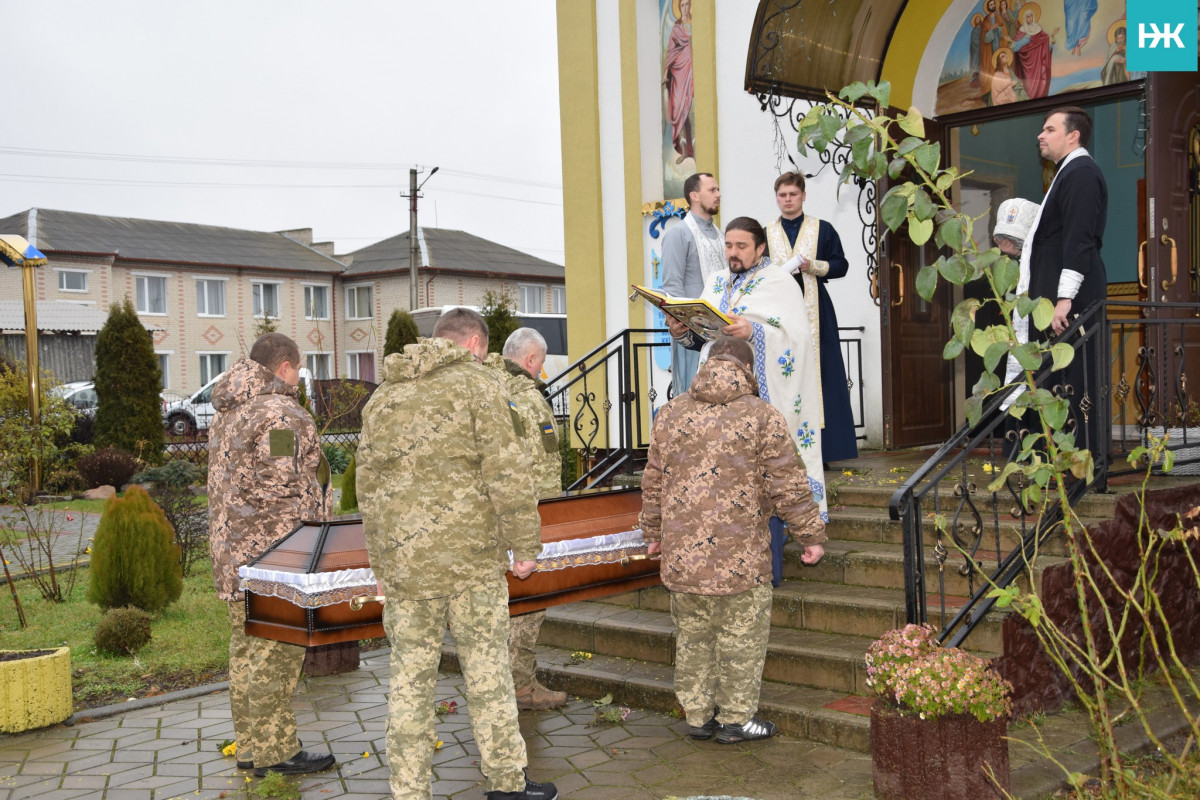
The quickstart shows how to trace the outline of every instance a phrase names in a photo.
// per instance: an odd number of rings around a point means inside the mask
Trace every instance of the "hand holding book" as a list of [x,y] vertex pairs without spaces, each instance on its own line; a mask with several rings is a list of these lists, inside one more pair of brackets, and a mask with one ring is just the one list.
[[726,326],[730,325],[733,321],[705,299],[689,298],[674,298],[647,287],[634,285],[632,299],[639,295],[660,309],[666,314],[684,325],[693,333],[706,341],[710,341],[720,335]]

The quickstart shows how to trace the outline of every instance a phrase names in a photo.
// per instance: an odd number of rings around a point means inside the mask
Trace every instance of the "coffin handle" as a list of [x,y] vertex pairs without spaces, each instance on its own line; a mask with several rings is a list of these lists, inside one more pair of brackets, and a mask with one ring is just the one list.
[[620,559],[619,563],[625,567],[629,566],[630,562],[650,560],[660,560],[660,555],[638,554],[634,554],[632,555],[628,555]]
[[349,602],[349,606],[352,611],[361,611],[363,607],[366,603],[378,603],[382,604],[386,602],[386,597],[382,595],[360,595],[352,598]]

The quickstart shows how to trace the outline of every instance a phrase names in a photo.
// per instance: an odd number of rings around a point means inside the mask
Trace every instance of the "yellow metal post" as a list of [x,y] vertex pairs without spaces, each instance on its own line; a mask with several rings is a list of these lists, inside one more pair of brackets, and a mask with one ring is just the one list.
[[[40,378],[34,266],[27,263],[21,266],[22,273],[25,320],[25,335],[29,386],[28,405],[32,429],[37,431],[40,420]],[[35,453],[30,465],[30,495],[34,495],[41,490],[41,453]]]

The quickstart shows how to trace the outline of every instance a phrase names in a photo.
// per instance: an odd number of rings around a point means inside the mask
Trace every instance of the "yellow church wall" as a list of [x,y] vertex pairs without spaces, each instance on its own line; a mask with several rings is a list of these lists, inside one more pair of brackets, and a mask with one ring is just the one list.
[[[893,107],[905,109],[912,105],[917,71],[926,46],[938,23],[951,4],[950,0],[909,0],[897,23],[884,58],[880,79],[891,82],[890,102]],[[932,117],[933,109],[922,109],[926,117]]]

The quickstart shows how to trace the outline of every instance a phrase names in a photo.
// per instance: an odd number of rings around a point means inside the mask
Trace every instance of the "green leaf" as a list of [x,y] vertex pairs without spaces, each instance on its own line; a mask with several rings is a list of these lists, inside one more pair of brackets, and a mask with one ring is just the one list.
[[954,174],[948,170],[947,170],[940,173],[937,177],[935,183],[937,190],[944,193],[953,183],[955,179]]
[[1052,364],[1052,371],[1061,370],[1070,364],[1074,357],[1074,348],[1070,345],[1063,342],[1058,342],[1051,348]]
[[931,220],[936,212],[936,209],[932,200],[924,189],[919,189],[914,193],[913,206],[913,211],[918,220]]
[[985,329],[976,329],[973,334],[970,341],[970,346],[973,352],[982,357],[994,341]]
[[842,89],[838,96],[850,103],[853,104],[867,93],[867,87],[863,82],[855,81]]
[[942,222],[939,227],[939,235],[944,245],[957,250],[962,246],[962,220],[960,216],[955,215]]
[[995,599],[995,606],[1001,608],[1006,608],[1016,599],[1020,593],[1020,588],[1013,585],[1003,588],[994,588],[987,593],[986,597]]
[[904,222],[907,215],[908,201],[903,195],[893,189],[884,200],[880,209],[881,218],[890,231],[895,232]]
[[890,178],[894,180],[900,177],[904,170],[908,165],[906,160],[900,157],[898,157],[891,160],[888,165],[888,174]]
[[1022,294],[1016,298],[1016,309],[1020,318],[1028,317],[1036,306],[1037,300],[1028,296],[1028,294]]
[[988,491],[995,492],[1003,487],[1008,477],[1014,473],[1020,471],[1021,467],[1017,462],[1010,461],[1006,463],[1004,468],[1000,475],[996,476],[988,486]]
[[916,137],[924,137],[925,134],[923,118],[919,110],[914,107],[910,107],[905,117],[898,120],[899,127],[905,132]]
[[918,272],[916,279],[915,286],[919,296],[927,301],[931,301],[935,292],[937,283],[937,268],[932,265],[925,265]]
[[865,171],[869,169],[869,159],[873,144],[873,140],[869,138],[861,138],[851,145],[851,159],[857,169]]
[[972,271],[970,266],[964,258],[960,255],[955,255],[946,259],[940,263],[939,269],[942,275],[949,281],[957,285],[961,285],[965,283],[969,280]]
[[918,167],[928,174],[931,174],[937,170],[940,159],[940,144],[936,143],[927,143],[916,149],[914,153],[914,157]]
[[1012,351],[1022,369],[1027,370],[1035,370],[1041,365],[1041,354],[1039,349],[1037,343],[1031,342],[1016,347]]
[[864,139],[871,140],[874,132],[869,125],[860,122],[853,119],[848,124],[844,136],[844,141],[848,144],[853,144]]
[[1001,359],[1007,355],[1009,351],[1009,347],[1007,343],[1001,342],[993,342],[987,349],[984,354],[984,363],[985,369],[991,371],[995,370]]
[[1001,379],[993,372],[985,370],[981,374],[972,390],[972,394],[984,395],[988,395],[1001,388]]
[[887,175],[888,161],[887,157],[884,153],[876,151],[872,157],[870,180],[881,180],[886,173]]
[[958,339],[949,339],[946,344],[943,351],[943,360],[953,360],[963,353],[964,349],[963,343]]
[[613,699],[612,693],[609,693],[596,700],[592,701],[593,706],[597,706],[597,707],[611,704]]
[[1015,287],[1019,278],[1019,264],[1011,259],[1005,258],[997,261],[992,270],[993,281],[996,283],[995,290],[998,294],[1004,295]]
[[819,118],[821,132],[825,139],[831,142],[837,139],[837,135],[841,127],[841,120],[838,116],[831,114],[822,114]]
[[930,238],[933,232],[933,223],[932,219],[925,219],[923,220],[911,220],[909,226],[909,237],[915,245],[924,245]]
[[992,248],[977,254],[976,259],[978,265],[984,269],[994,264],[1002,255],[997,248]]
[[976,425],[982,417],[982,399],[975,397],[970,397],[965,401],[964,408],[968,423],[972,426]]
[[1056,430],[1061,429],[1065,423],[1068,415],[1069,407],[1068,401],[1064,398],[1057,398],[1054,402],[1046,405],[1041,408],[1041,414],[1047,425]]
[[890,83],[887,81],[880,81],[877,85],[872,81],[867,81],[867,93],[878,102],[881,108],[885,109],[889,106],[890,94]]
[[897,155],[902,157],[912,152],[926,143],[923,139],[914,136],[910,136],[901,141],[896,150]]
[[1032,313],[1032,318],[1034,326],[1039,330],[1046,330],[1052,322],[1054,314],[1054,306],[1049,299],[1043,297],[1038,299]]

